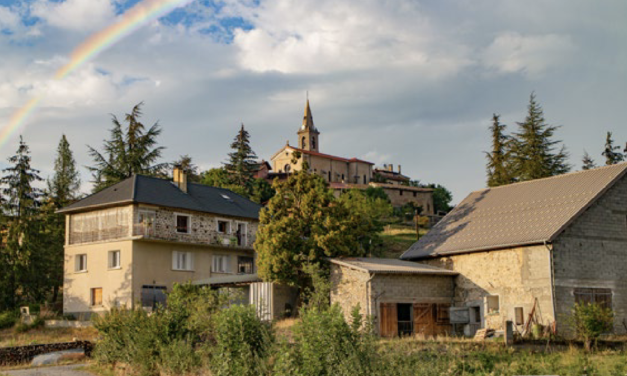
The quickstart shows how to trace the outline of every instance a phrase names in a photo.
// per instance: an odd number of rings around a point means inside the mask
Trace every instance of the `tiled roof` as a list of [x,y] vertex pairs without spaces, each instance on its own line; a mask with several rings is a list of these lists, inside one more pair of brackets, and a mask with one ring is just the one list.
[[430,265],[396,259],[370,258],[337,258],[328,260],[332,263],[371,273],[392,274],[420,274],[443,275],[449,275],[453,276],[459,273]]
[[553,241],[559,234],[605,192],[624,176],[627,170],[627,163],[600,168],[477,191],[469,195],[423,237],[409,248],[400,258],[405,259],[420,259],[437,256],[544,243]]
[[359,162],[374,165],[374,163],[373,163],[355,158],[348,159],[346,158],[331,155],[302,149],[290,146],[288,147],[294,150],[298,151],[304,154],[322,157],[325,158],[344,162],[348,163],[353,162]]
[[195,183],[188,183],[188,192],[184,193],[169,180],[139,175],[135,175],[131,177],[91,195],[60,210],[60,213],[83,211],[114,205],[136,203],[151,204],[165,207],[240,217],[257,219],[261,206],[229,190]]

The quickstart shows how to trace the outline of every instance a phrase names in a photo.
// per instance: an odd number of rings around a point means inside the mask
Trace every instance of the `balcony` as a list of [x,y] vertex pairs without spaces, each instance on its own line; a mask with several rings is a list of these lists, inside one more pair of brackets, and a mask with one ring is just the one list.
[[157,231],[154,225],[153,226],[140,223],[133,224],[133,236],[140,236],[147,239],[182,242],[196,244],[212,245],[221,247],[250,250],[253,249],[254,236],[248,238],[238,233],[230,234],[226,234],[213,231],[204,231],[188,233],[178,233],[173,229],[166,231]]

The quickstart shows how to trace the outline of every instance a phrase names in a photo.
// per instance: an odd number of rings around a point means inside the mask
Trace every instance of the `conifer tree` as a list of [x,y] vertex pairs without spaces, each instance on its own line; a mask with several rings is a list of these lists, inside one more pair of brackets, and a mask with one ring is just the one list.
[[131,113],[124,116],[127,123],[125,130],[115,114],[112,118],[113,127],[110,131],[110,139],[105,141],[103,154],[89,145],[89,153],[94,159],[94,166],[87,167],[92,173],[95,192],[114,184],[135,174],[156,175],[162,175],[165,164],[156,163],[161,156],[164,147],[157,146],[157,138],[162,131],[157,121],[148,129],[138,120],[142,115],[141,109],[143,101],[132,108]]
[[620,151],[620,146],[614,146],[614,141],[612,138],[612,133],[608,131],[606,135],[606,141],[603,153],[602,154],[606,159],[606,165],[611,165],[616,164],[621,162],[625,159],[624,155]]
[[69,204],[77,198],[81,182],[72,151],[65,135],[62,135],[57,148],[57,154],[54,165],[54,174],[52,178],[47,181],[49,195],[52,199],[57,209],[59,209]]
[[16,154],[8,159],[10,166],[4,169],[0,182],[3,186],[3,211],[7,217],[7,231],[6,245],[0,249],[0,308],[11,309],[15,308],[18,302],[18,290],[24,296],[30,296],[40,300],[42,296],[44,287],[38,272],[42,264],[43,253],[39,246],[40,225],[37,216],[41,193],[40,189],[33,187],[33,183],[44,180],[38,175],[39,171],[32,168],[29,148],[20,136],[20,142]]
[[569,171],[570,167],[567,162],[568,154],[563,144],[556,152],[556,147],[562,142],[552,139],[558,127],[547,124],[544,118],[543,109],[536,101],[534,92],[529,99],[528,113],[524,121],[518,123],[518,132],[514,133],[514,137],[512,141],[512,162],[514,169],[514,176],[516,181],[525,181],[563,174]]
[[233,152],[229,153],[229,161],[225,165],[225,169],[229,172],[231,183],[234,184],[247,187],[251,184],[256,163],[257,156],[250,146],[250,136],[242,124],[240,129],[233,142],[231,145]]
[[597,167],[595,162],[592,158],[587,152],[588,151],[584,151],[584,155],[582,159],[583,166],[582,164],[582,170],[589,170]]
[[499,115],[493,113],[492,124],[490,130],[492,137],[492,151],[486,154],[488,160],[487,167],[487,174],[488,176],[487,183],[489,187],[494,187],[509,184],[513,182],[510,170],[510,162],[509,139],[505,134],[506,125],[499,122]]

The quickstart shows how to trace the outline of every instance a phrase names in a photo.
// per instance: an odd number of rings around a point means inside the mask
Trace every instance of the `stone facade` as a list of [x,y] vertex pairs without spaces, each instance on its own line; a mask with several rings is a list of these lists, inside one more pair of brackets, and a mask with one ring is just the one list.
[[[548,324],[554,321],[552,297],[550,259],[549,250],[542,244],[541,246],[524,247],[484,252],[479,252],[441,257],[437,259],[421,261],[425,263],[461,273],[456,279],[454,305],[458,307],[477,307],[480,311],[480,327],[486,327],[498,330],[504,330],[506,320],[511,320],[515,322],[515,307],[523,308],[523,316],[526,320],[537,298],[536,312],[542,323]],[[489,296],[498,296],[498,307],[497,311],[488,309],[488,300]],[[522,331],[522,325],[515,328]]]
[[618,334],[626,334],[625,322],[627,322],[627,274],[625,270],[627,263],[627,177],[623,177],[560,235],[552,245],[554,258],[553,263],[555,279],[555,302],[558,321],[558,331],[563,332],[568,330],[562,319],[569,315],[575,302],[574,288],[601,288],[610,289],[612,294],[612,308],[615,314],[614,331]]

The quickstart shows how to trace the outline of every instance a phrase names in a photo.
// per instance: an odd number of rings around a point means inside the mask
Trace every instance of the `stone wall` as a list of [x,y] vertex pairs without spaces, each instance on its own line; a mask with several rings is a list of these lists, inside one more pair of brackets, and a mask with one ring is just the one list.
[[30,361],[37,355],[73,349],[83,349],[86,356],[90,356],[93,349],[93,344],[88,341],[74,341],[76,342],[57,343],[12,347],[0,348],[0,365],[7,365],[24,363]]
[[331,286],[330,298],[331,304],[335,303],[339,304],[347,320],[350,320],[350,313],[354,306],[359,305],[361,310],[361,315],[368,316],[374,315],[372,308],[369,304],[368,286],[368,281],[370,277],[368,273],[343,266],[335,264],[331,264],[330,282]]
[[[503,330],[506,320],[514,320],[515,307],[523,307],[523,315],[526,320],[537,298],[538,304],[536,310],[543,323],[547,324],[554,321],[551,284],[551,276],[549,252],[545,245],[540,246],[516,248],[449,256],[422,262],[456,271],[461,274],[454,279],[456,283],[454,305],[460,307],[480,307],[483,326],[498,330]],[[498,296],[499,304],[498,312],[489,313],[487,309],[487,296]]]
[[568,317],[575,302],[574,288],[604,288],[612,290],[612,307],[615,314],[614,331],[619,334],[626,334],[625,322],[627,317],[627,177],[623,177],[556,239],[553,245],[556,305],[559,331],[568,333],[568,327],[561,318]]

